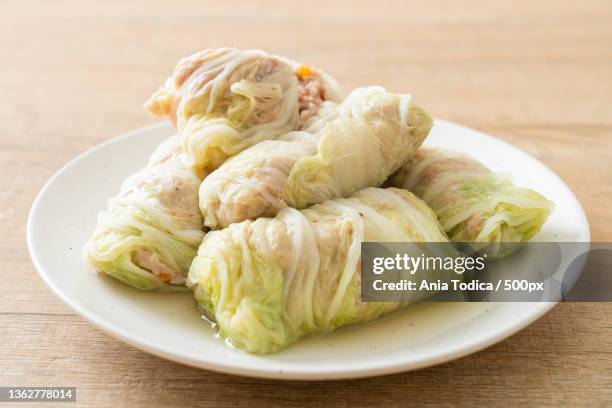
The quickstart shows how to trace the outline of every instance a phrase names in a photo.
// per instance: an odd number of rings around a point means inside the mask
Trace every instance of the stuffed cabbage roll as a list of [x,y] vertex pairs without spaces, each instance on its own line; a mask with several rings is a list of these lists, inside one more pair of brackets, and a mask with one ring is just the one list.
[[418,153],[389,179],[390,185],[410,190],[427,203],[434,211],[451,240],[455,242],[471,242],[481,244],[473,246],[477,250],[484,251],[495,257],[504,257],[519,247],[510,243],[520,243],[528,241],[540,230],[553,208],[553,203],[540,194],[530,189],[515,186],[506,176],[493,173],[486,166],[466,155],[455,151],[437,148],[421,148]]
[[293,166],[299,158],[315,154],[318,141],[317,135],[324,125],[338,116],[338,105],[332,102],[325,102],[317,114],[304,123],[304,131],[290,132],[274,140],[264,141],[245,150],[227,161],[218,169],[210,174],[200,188],[200,206],[206,225],[213,228],[225,227],[233,223],[261,216],[274,216],[285,205],[281,198],[282,189]]
[[[320,332],[328,332],[345,325],[366,321],[396,309],[408,302],[361,302],[360,271],[361,243],[365,241],[392,242],[449,242],[430,208],[410,192],[399,189],[366,188],[347,198],[330,200],[301,211],[288,207],[281,210],[275,218],[261,218],[232,225],[225,229],[208,233],[199,249],[190,269],[188,283],[206,317],[217,324],[221,335],[236,347],[255,353],[268,353],[280,350],[305,335]],[[428,271],[437,275],[434,280],[458,276],[452,272]],[[419,279],[419,272],[411,277]]]
[[181,159],[179,138],[175,136],[162,143],[152,156],[147,166],[137,173],[124,181],[117,196],[109,200],[107,211],[99,212],[97,225],[92,237],[83,250],[85,258],[97,271],[103,272],[135,288],[146,290],[161,288],[169,288],[173,285],[184,285],[190,264],[204,235],[201,214],[198,207],[198,191],[201,180]]
[[336,197],[345,197],[365,187],[380,185],[407,160],[414,154],[427,136],[432,126],[432,118],[411,100],[410,95],[389,93],[382,87],[372,86],[354,90],[339,107],[339,118],[325,125],[318,143],[316,155],[301,158],[292,168],[282,193],[282,197],[287,204],[298,209]]
[[233,223],[262,216],[269,217],[276,215],[285,205],[281,198],[282,189],[292,167],[299,158],[315,154],[317,143],[316,137],[308,132],[296,131],[284,135],[274,140],[263,141],[231,158],[218,169],[210,174],[200,188],[199,202],[205,225],[214,229],[223,228]]
[[312,133],[312,137],[295,133],[247,149],[224,164],[209,176],[200,188],[200,205],[206,225],[213,228],[225,227],[233,223],[262,216],[273,216],[282,208],[288,205],[298,209],[336,197],[345,197],[365,187],[380,185],[392,173],[414,154],[427,135],[432,125],[431,117],[411,101],[410,96],[390,93],[379,87],[368,87],[354,90],[340,106],[328,102],[304,126],[305,132]]
[[317,112],[320,105],[324,100],[336,100],[337,96],[335,81],[318,70],[257,50],[244,51],[231,48],[208,49],[185,58],[178,63],[173,74],[145,105],[146,111],[157,116],[169,116],[176,126],[181,136],[183,151],[187,154],[188,163],[202,176],[215,169],[229,157],[261,141],[274,138],[289,131],[298,129],[301,123]]

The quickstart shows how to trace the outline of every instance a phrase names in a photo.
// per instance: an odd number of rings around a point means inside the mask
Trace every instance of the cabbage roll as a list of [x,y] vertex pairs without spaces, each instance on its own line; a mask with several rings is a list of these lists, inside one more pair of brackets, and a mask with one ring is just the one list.
[[244,151],[230,159],[219,168],[208,176],[205,183],[200,186],[199,201],[205,225],[214,229],[223,228],[233,223],[262,216],[269,217],[276,215],[285,205],[281,198],[281,192],[292,167],[299,158],[316,153],[316,136],[306,132],[296,131],[284,135],[274,140],[264,141]]
[[318,70],[257,50],[243,51],[231,48],[205,50],[185,58],[178,63],[173,74],[145,105],[146,111],[157,116],[169,116],[181,135],[183,151],[187,154],[188,163],[202,177],[216,168],[229,157],[261,141],[275,138],[289,131],[298,129],[300,124],[316,113],[323,100],[337,100],[337,92],[334,80]]
[[499,258],[507,255],[518,248],[518,244],[529,240],[540,230],[553,208],[553,203],[540,194],[530,189],[515,186],[508,177],[494,173],[481,163],[466,155],[455,151],[437,148],[421,148],[417,154],[390,178],[389,185],[410,190],[423,200],[433,209],[444,229],[452,241],[477,243],[475,249]]
[[83,250],[85,258],[97,271],[103,272],[135,288],[146,290],[184,285],[191,262],[204,235],[202,217],[198,207],[198,191],[201,180],[181,159],[180,139],[175,136],[162,143],[153,154],[147,166],[124,181],[117,196],[109,200],[107,210],[99,213],[97,225],[92,237]]
[[410,95],[389,93],[383,87],[373,86],[355,89],[339,107],[339,118],[325,125],[319,140],[316,155],[301,158],[292,168],[282,193],[283,200],[290,206],[300,209],[328,199],[347,196],[365,187],[380,185],[407,160],[414,155],[427,136],[432,126],[432,118],[411,100]]
[[[379,185],[413,155],[426,137],[432,125],[431,117],[411,101],[410,96],[390,93],[379,87],[356,88],[340,106],[327,102],[303,127],[303,132],[290,134],[278,139],[249,148],[222,165],[203,182],[200,191],[200,205],[206,226],[213,228],[225,227],[233,223],[262,216],[273,216],[282,208],[288,205],[298,209],[333,198],[346,197],[362,188]],[[304,132],[312,134],[309,138]]]
[[233,223],[261,216],[272,217],[285,206],[281,198],[281,193],[290,171],[299,158],[315,154],[318,140],[317,134],[327,122],[338,116],[336,103],[326,102],[317,114],[304,123],[304,131],[296,131],[288,133],[274,140],[264,141],[245,150],[227,161],[218,169],[210,174],[200,188],[200,206],[206,225],[213,228],[225,227]]
[[[347,198],[330,200],[301,211],[288,207],[283,209],[273,218],[262,218],[231,225],[225,229],[208,233],[199,249],[190,269],[187,285],[193,290],[196,300],[208,319],[216,323],[221,335],[234,346],[255,353],[268,353],[280,350],[303,336],[313,333],[329,332],[339,327],[370,320],[410,302],[364,302],[360,300],[361,289],[360,259],[362,241],[389,242],[449,242],[431,209],[410,192],[399,189],[366,188]],[[427,271],[437,276],[428,275],[433,281],[458,276],[453,272]],[[419,279],[419,272],[411,277]]]

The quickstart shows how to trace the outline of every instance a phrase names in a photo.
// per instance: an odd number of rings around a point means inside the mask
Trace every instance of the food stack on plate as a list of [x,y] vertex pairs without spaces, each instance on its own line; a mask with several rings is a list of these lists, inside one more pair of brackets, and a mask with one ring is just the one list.
[[329,332],[341,326],[366,321],[403,306],[410,302],[361,302],[360,297],[361,242],[471,242],[494,253],[505,242],[528,242],[540,229],[552,209],[552,203],[534,190],[517,187],[505,176],[498,175],[479,162],[463,154],[438,147],[421,147],[433,126],[432,117],[407,94],[393,93],[379,86],[357,88],[341,99],[335,80],[319,69],[259,50],[209,49],[182,59],[160,89],[144,105],[149,114],[170,118],[177,132],[162,143],[152,155],[146,167],[124,181],[118,194],[109,200],[107,209],[99,213],[97,226],[84,251],[87,261],[95,268],[137,289],[191,290],[201,310],[233,346],[255,353],[277,352],[307,334]]

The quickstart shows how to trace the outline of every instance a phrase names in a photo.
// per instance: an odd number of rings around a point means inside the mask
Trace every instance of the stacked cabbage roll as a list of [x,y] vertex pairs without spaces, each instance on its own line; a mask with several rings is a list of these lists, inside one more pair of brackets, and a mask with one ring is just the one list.
[[[268,353],[278,351],[306,335],[321,332],[329,332],[339,327],[369,320],[396,309],[418,298],[403,302],[361,302],[360,267],[361,243],[366,241],[387,242],[449,242],[431,209],[410,192],[399,189],[366,188],[348,198],[330,200],[301,211],[288,207],[281,210],[275,218],[261,218],[232,225],[223,230],[210,232],[205,238],[191,267],[188,278],[188,286],[193,289],[196,299],[208,318],[217,323],[220,332],[233,346],[255,353]],[[444,280],[458,277],[453,272],[428,271],[427,279]],[[425,277],[418,273],[407,277],[416,281]]]
[[392,94],[380,86],[355,89],[340,106],[328,102],[304,127],[304,131],[291,133],[272,141],[263,142],[244,151],[225,163],[210,175],[200,188],[200,205],[206,226],[213,228],[222,228],[234,223],[263,216],[274,216],[282,207],[289,206],[300,209],[333,198],[345,197],[363,188],[382,184],[386,179],[413,155],[426,137],[432,125],[432,118],[413,102],[409,95]]
[[[340,104],[335,81],[320,70],[257,50],[223,48],[204,50],[180,61],[168,81],[144,104],[148,113],[169,118],[179,132],[157,148],[146,167],[123,182],[118,195],[109,200],[108,208],[99,214],[96,228],[84,251],[86,260],[97,269],[129,285],[143,290],[189,286],[206,316],[217,324],[220,332],[232,345],[256,354],[279,351],[304,336],[372,319],[429,295],[419,291],[395,302],[361,302],[361,242],[372,242],[471,242],[493,256],[505,256],[513,249],[501,244],[526,242],[538,232],[552,209],[552,203],[535,191],[518,187],[469,157],[454,152],[420,147],[433,126],[432,118],[407,95],[392,93],[377,85],[356,89]],[[440,281],[458,278],[453,271],[418,270],[406,279]],[[387,179],[392,188],[379,188]]]
[[452,241],[471,243],[474,249],[498,258],[508,255],[518,248],[520,243],[528,241],[539,231],[551,212],[553,204],[542,195],[530,189],[515,186],[508,177],[491,172],[486,166],[464,154],[450,150],[438,148],[421,148],[416,155],[390,178],[390,185],[410,190],[427,203],[436,214],[446,232]]
[[334,80],[318,70],[257,50],[240,50],[232,48],[219,48],[200,52],[181,60],[177,65],[173,74],[145,105],[146,111],[157,116],[168,116],[177,127],[188,163],[202,178],[219,166],[228,158],[261,141],[275,138],[289,131],[297,129],[299,125],[317,112],[321,103],[326,100],[337,100],[337,92]]
[[244,51],[226,48],[197,53],[180,61],[171,79],[144,105],[151,114],[169,116],[179,131],[179,136],[171,138],[160,146],[144,169],[124,182],[118,195],[109,201],[108,209],[100,213],[94,234],[84,249],[85,258],[93,267],[133,287],[146,290],[184,285],[189,267],[204,234],[203,220],[198,205],[198,190],[205,175],[229,157],[262,140],[273,138],[311,122],[325,101],[337,99],[334,80],[318,70],[256,50]]

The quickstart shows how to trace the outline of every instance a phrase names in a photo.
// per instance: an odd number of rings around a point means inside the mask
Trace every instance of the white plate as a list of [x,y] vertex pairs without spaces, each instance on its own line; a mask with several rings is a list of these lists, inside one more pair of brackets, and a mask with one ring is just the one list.
[[[302,380],[351,378],[379,375],[415,369],[455,359],[487,347],[515,333],[540,317],[553,307],[554,303],[445,303],[417,305],[391,314],[369,323],[343,328],[330,335],[306,338],[278,354],[259,356],[229,348],[202,319],[189,293],[170,294],[140,292],[93,273],[82,259],[81,250],[94,228],[97,212],[104,208],[107,199],[117,193],[121,181],[142,167],[157,144],[174,132],[170,125],[165,123],[137,130],[91,149],[62,168],[43,188],[34,202],[28,221],[28,244],[32,259],[42,278],[57,295],[80,315],[108,333],[136,347],[162,357],[193,366],[247,376]],[[537,240],[590,241],[589,228],[584,212],[573,193],[551,170],[518,149],[482,133],[438,119],[427,144],[453,147],[471,154],[495,170],[512,174],[516,183],[535,188],[555,202],[556,209],[539,235]]]

